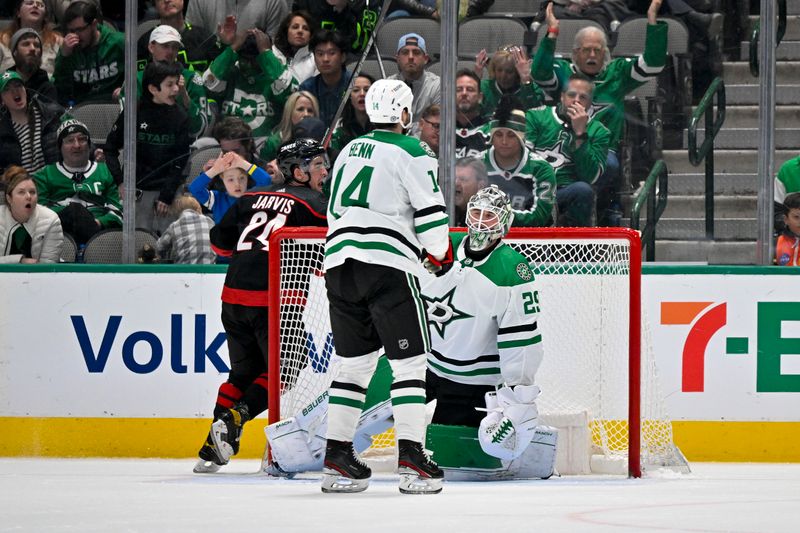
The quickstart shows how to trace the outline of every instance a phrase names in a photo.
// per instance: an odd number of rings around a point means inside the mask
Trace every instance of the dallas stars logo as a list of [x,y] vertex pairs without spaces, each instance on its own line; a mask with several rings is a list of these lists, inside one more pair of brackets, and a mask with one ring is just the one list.
[[439,335],[444,338],[445,328],[454,321],[459,319],[472,318],[472,316],[457,309],[452,302],[457,287],[453,287],[450,291],[440,298],[423,296],[427,309],[427,314],[429,319]]

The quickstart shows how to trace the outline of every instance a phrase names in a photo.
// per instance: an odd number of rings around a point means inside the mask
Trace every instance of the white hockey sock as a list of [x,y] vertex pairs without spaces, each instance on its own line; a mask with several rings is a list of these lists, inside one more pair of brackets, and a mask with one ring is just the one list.
[[425,402],[426,392],[425,388],[426,354],[400,360],[389,360],[393,373],[393,382],[391,388],[391,399],[394,415],[396,435],[397,439],[403,439],[424,443],[425,431]]
[[374,352],[360,357],[342,358],[339,372],[332,383],[329,390],[328,423],[327,438],[342,441],[352,441],[358,420],[362,411],[366,395],[366,391],[377,364],[379,353]]

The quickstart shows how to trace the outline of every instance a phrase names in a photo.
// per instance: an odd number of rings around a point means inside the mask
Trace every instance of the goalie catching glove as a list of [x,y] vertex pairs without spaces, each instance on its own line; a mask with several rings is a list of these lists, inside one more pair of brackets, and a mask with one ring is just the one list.
[[428,272],[437,276],[438,277],[442,276],[448,272],[452,267],[454,263],[452,241],[448,242],[448,248],[444,255],[440,260],[423,250],[424,255],[423,258],[423,266]]
[[512,388],[505,386],[495,392],[486,393],[485,397],[487,414],[479,425],[478,439],[481,447],[485,453],[503,460],[512,460],[520,457],[532,441],[538,421],[538,412],[535,401],[541,391],[537,385],[518,385]]

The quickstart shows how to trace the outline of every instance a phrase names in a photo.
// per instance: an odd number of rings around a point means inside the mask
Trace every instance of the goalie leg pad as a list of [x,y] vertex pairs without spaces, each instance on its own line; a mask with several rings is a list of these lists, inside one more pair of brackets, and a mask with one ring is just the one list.
[[297,420],[293,417],[265,427],[265,432],[269,441],[273,460],[281,471],[287,473],[322,469],[325,450],[325,439],[321,436],[312,434],[301,428]]
[[548,426],[536,426],[531,442],[520,457],[510,462],[508,469],[515,472],[515,477],[522,479],[549,479],[555,472],[558,432],[556,428]]

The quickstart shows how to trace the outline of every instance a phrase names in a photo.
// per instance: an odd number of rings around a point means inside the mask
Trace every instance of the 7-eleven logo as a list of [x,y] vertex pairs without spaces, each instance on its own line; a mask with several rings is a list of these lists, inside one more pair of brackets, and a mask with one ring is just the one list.
[[[756,334],[755,351],[751,353],[749,336],[729,336],[725,338],[725,355],[739,357],[755,356],[755,392],[800,392],[800,337],[795,333],[800,322],[800,302],[788,301],[784,302],[756,302],[756,321],[751,322]],[[682,392],[704,392],[706,350],[712,337],[727,324],[727,302],[661,302],[661,323],[663,325],[689,325],[690,329],[685,340],[682,353]]]
[[661,325],[692,325],[685,341],[682,356],[682,392],[703,392],[704,388],[705,362],[705,353],[709,342],[715,333],[726,325],[726,316],[727,304],[710,302],[661,302]]

